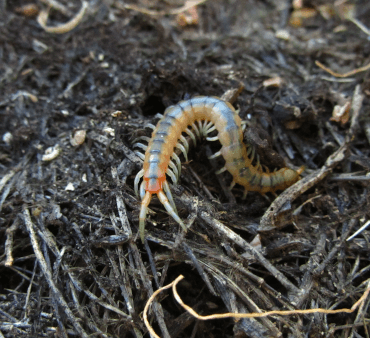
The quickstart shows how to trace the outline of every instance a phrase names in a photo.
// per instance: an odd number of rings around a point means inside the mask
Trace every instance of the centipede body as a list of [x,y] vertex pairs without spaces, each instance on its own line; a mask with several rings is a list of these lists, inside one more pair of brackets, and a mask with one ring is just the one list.
[[[181,168],[180,160],[174,151],[176,147],[180,149],[186,158],[189,145],[182,133],[187,133],[194,142],[202,136],[213,141],[218,140],[222,148],[212,157],[221,156],[225,159],[225,166],[218,172],[229,171],[233,178],[231,186],[238,184],[244,187],[245,191],[255,191],[263,194],[285,189],[300,179],[300,174],[303,168],[296,171],[288,168],[284,168],[271,173],[263,171],[259,163],[253,166],[254,151],[247,148],[243,142],[242,121],[231,104],[215,97],[199,96],[176,104],[167,108],[154,130],[147,146],[137,142],[136,146],[145,149],[145,156],[139,152],[144,161],[143,168],[137,175],[135,179],[135,190],[139,195],[139,181],[143,178],[140,188],[141,205],[139,231],[141,239],[144,240],[144,232],[147,209],[153,194],[156,194],[170,215],[186,230],[186,227],[178,215],[176,208],[166,177],[171,177],[173,183],[177,183]],[[218,136],[210,138],[206,136],[213,130],[217,130]]]

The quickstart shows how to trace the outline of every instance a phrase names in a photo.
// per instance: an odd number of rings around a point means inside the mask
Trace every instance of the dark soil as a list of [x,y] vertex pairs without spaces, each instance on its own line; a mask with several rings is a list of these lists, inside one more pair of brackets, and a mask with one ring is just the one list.
[[[154,15],[123,7],[128,4],[118,0],[91,0],[82,22],[74,29],[64,34],[46,33],[25,7],[28,1],[0,1],[0,337],[150,337],[142,317],[144,308],[152,292],[182,275],[186,276],[178,289],[183,301],[202,315],[229,312],[262,312],[276,310],[351,308],[364,292],[370,280],[370,231],[365,229],[352,239],[346,240],[369,220],[370,120],[370,67],[346,77],[335,77],[316,65],[316,60],[340,75],[370,64],[370,36],[346,16],[350,4],[354,6],[353,17],[369,28],[370,2],[362,0],[334,6],[328,1],[303,1],[303,11],[294,10],[290,1],[243,1],[209,0],[197,7],[199,22],[195,25],[179,26],[176,15]],[[137,136],[151,136],[147,123],[155,124],[167,106],[196,95],[221,96],[232,101],[242,119],[247,121],[245,140],[256,152],[265,170],[306,167],[300,182],[277,196],[249,192],[245,201],[242,187],[236,186],[231,193],[225,188],[231,181],[230,174],[215,175],[223,161],[209,161],[206,156],[219,150],[219,143],[202,141],[190,149],[188,163],[183,160],[180,183],[172,188],[179,215],[190,228],[185,235],[156,198],[152,200],[147,220],[145,245],[138,236],[140,201],[134,194],[134,179],[142,164],[132,145]],[[162,337],[370,337],[369,298],[354,313],[277,315],[256,319],[223,319],[199,321],[178,305],[171,291],[162,291],[150,307],[148,318],[155,332]],[[53,26],[69,21],[80,10],[80,1],[60,0],[68,11],[51,10],[48,25]],[[141,8],[168,13],[182,6],[181,1],[143,1],[134,3]],[[346,105],[349,118],[331,119],[334,110]],[[313,14],[294,26],[292,18],[300,13]],[[280,77],[279,85],[268,86],[263,81]],[[79,141],[72,138],[86,131],[86,139]],[[230,91],[243,90],[231,100]],[[37,2],[39,9],[46,9],[45,1]],[[44,160],[49,147],[53,153]]]

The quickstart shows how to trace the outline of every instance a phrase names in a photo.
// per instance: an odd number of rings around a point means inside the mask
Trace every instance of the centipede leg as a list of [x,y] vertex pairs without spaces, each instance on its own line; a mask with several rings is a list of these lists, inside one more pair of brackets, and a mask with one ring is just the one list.
[[214,173],[217,175],[218,175],[226,171],[228,169],[226,167],[222,167],[222,168]]
[[269,174],[270,172],[269,168],[265,165],[263,165],[263,167],[266,173]]
[[245,200],[247,196],[248,192],[249,191],[245,189],[243,193],[242,200]]
[[209,141],[218,141],[219,140],[218,136],[213,136],[215,137],[206,137],[206,140]]
[[257,159],[256,169],[261,172],[262,172],[262,167],[260,163],[260,158],[258,154],[256,154],[256,161]]
[[139,182],[142,177],[143,177],[144,173],[144,169],[141,169],[136,176],[134,182],[134,188],[136,196],[139,197]]
[[168,199],[164,193],[162,192],[164,191],[159,191],[157,194],[158,197],[161,202],[164,206],[167,211],[174,219],[183,229],[186,233],[187,232],[187,228],[180,218],[174,210],[170,204]]
[[180,139],[184,146],[186,150],[186,152],[189,152],[189,144],[186,139],[183,135],[180,135]]
[[187,153],[185,148],[181,143],[177,143],[176,146],[176,148],[180,149],[182,152],[185,158],[186,162],[188,162],[188,158]]
[[255,154],[255,149],[256,148],[252,147],[251,155],[250,159],[252,163],[253,162]]
[[144,197],[146,192],[145,188],[145,184],[144,181],[143,181],[140,186],[140,195],[141,201]]
[[196,123],[192,123],[192,125],[191,125],[196,134],[199,139],[201,138],[200,132],[198,128],[195,124]]
[[214,131],[215,129],[216,131],[216,127],[217,126],[213,125],[213,123],[211,123],[207,125],[206,128],[206,133],[205,133],[206,135]]
[[181,174],[181,162],[178,156],[174,151],[171,157],[175,160],[177,166],[178,172],[178,178]]
[[229,188],[230,191],[233,189],[236,184],[237,183],[233,180],[230,185]]
[[145,128],[149,128],[153,130],[156,128],[153,124],[149,123],[148,123],[143,127]]
[[198,128],[200,132],[200,135],[204,135],[204,128],[203,121],[199,120],[197,121],[198,125]]
[[210,160],[214,159],[222,155],[222,153],[223,152],[219,151],[208,157],[209,161]]
[[150,138],[147,136],[140,136],[136,138],[133,140],[133,142],[134,144],[138,142],[139,141],[144,141],[148,143],[150,142]]
[[166,174],[170,176],[171,179],[174,184],[177,184],[177,178],[170,168],[167,168]]
[[200,126],[201,130],[200,129],[201,133],[202,136],[206,136],[208,132],[208,128],[212,125],[213,125],[212,122],[206,121],[208,120],[204,120],[201,124],[201,122],[198,122]]
[[302,166],[296,171],[298,175],[303,174],[301,173],[305,170],[305,166]]
[[212,121],[206,121],[205,129],[208,130],[212,127],[213,129],[214,125]]
[[170,189],[169,185],[167,181],[166,180],[163,184],[163,188],[166,195],[170,203],[176,214],[178,214],[176,206]]
[[142,201],[141,206],[139,218],[139,231],[140,237],[143,243],[144,243],[145,233],[145,223],[146,215],[148,210],[148,206],[151,200],[152,194],[148,191],[147,191]]
[[194,144],[195,147],[196,145],[196,137],[192,131],[188,128],[186,130],[185,128],[185,133],[189,135],[191,138]]
[[148,146],[141,143],[135,143],[134,142],[133,147],[144,149],[142,150],[146,151],[147,147]]
[[178,180],[179,176],[178,168],[176,166],[172,161],[171,159],[169,162],[169,166],[172,170],[175,175],[177,180]]
[[136,151],[134,152],[143,162],[145,159],[145,155],[139,152],[140,151]]

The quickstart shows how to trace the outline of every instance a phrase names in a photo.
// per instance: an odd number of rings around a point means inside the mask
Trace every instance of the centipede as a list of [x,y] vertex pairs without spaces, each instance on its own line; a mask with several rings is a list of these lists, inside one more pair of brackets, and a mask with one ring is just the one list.
[[[168,213],[180,226],[186,233],[187,227],[179,216],[176,207],[167,178],[168,176],[173,184],[177,184],[181,173],[181,161],[175,150],[178,149],[183,154],[186,161],[188,161],[189,143],[190,139],[196,146],[197,141],[203,137],[208,141],[219,141],[221,149],[208,158],[212,159],[222,156],[226,164],[216,172],[217,175],[227,170],[233,177],[230,190],[237,184],[244,187],[244,199],[248,191],[258,192],[263,195],[269,192],[274,193],[279,190],[284,190],[299,180],[304,167],[294,170],[286,167],[270,172],[262,167],[258,160],[254,165],[255,153],[253,146],[246,146],[243,141],[243,131],[242,120],[231,104],[217,97],[199,96],[187,100],[181,101],[174,105],[167,108],[156,126],[149,124],[153,130],[151,138],[144,136],[139,137],[136,141],[146,140],[147,145],[137,142],[132,146],[145,150],[145,155],[139,151],[134,152],[143,160],[143,167],[137,174],[134,181],[135,194],[141,199],[141,204],[139,218],[139,233],[143,243],[145,238],[145,225],[148,208],[153,196],[156,195]],[[209,136],[213,131],[217,132],[217,136]],[[184,135],[188,135],[188,141]]]

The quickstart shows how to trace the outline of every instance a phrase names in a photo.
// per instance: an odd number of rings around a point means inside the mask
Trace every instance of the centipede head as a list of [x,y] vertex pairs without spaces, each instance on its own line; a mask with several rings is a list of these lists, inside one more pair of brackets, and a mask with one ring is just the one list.
[[166,176],[162,171],[161,173],[160,169],[156,175],[151,175],[148,173],[144,173],[143,179],[144,179],[145,185],[145,189],[148,193],[148,191],[152,194],[153,194],[157,193],[163,189],[163,184],[166,180]]

